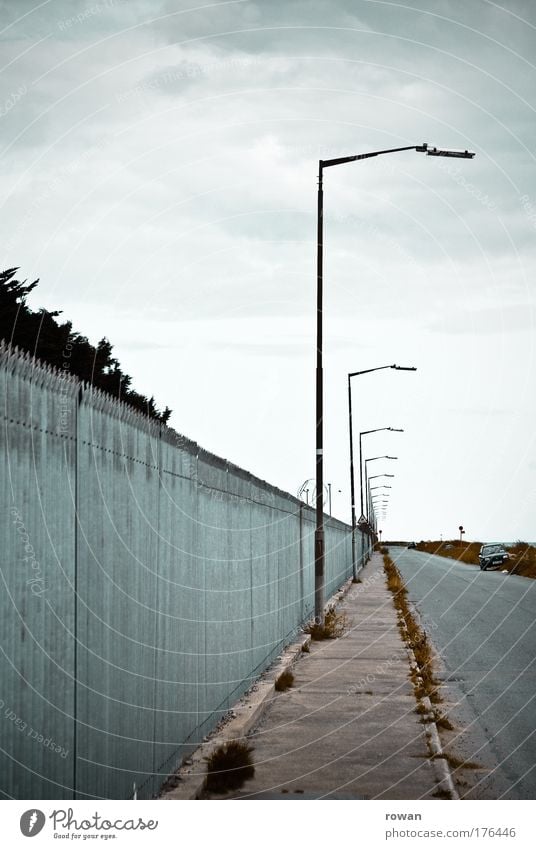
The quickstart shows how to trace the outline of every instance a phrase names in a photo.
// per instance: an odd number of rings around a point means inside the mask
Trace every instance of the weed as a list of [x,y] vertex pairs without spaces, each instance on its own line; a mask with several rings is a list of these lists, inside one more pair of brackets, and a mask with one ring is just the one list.
[[454,727],[446,715],[443,714],[438,711],[434,711],[434,720],[437,726],[444,729],[449,730],[454,730]]
[[206,791],[221,793],[239,788],[246,781],[254,776],[254,767],[251,755],[253,748],[247,743],[237,740],[232,740],[220,746],[207,758],[207,774],[205,782]]
[[400,615],[398,626],[403,638],[413,650],[418,669],[418,676],[414,670],[410,675],[413,684],[416,697],[419,700],[428,695],[431,702],[440,702],[439,684],[434,675],[432,666],[433,656],[430,644],[426,634],[416,621],[409,606],[405,584],[395,564],[387,554],[383,557],[388,589],[393,593],[395,606]]
[[453,770],[462,769],[481,769],[480,765],[474,762],[469,761],[465,761],[457,757],[447,753],[444,756],[445,760],[449,763],[449,765]]
[[420,700],[425,697],[427,693],[422,684],[415,684],[414,682],[414,689],[415,695],[418,700]]
[[335,639],[341,636],[347,628],[347,616],[343,613],[338,613],[334,607],[330,607],[324,617],[324,625],[315,622],[309,624],[305,627],[305,631],[310,634],[313,640]]
[[482,769],[482,767],[477,763],[470,761],[465,761],[462,759],[448,753],[443,753],[439,754],[435,754],[431,756],[431,760],[445,760],[454,771],[461,769],[469,769],[473,770]]
[[438,789],[432,794],[433,798],[434,798],[446,800],[450,800],[451,798],[451,794],[446,791],[439,789]]
[[275,690],[280,692],[286,690],[292,686],[294,682],[294,676],[293,672],[288,669],[279,675],[275,682]]

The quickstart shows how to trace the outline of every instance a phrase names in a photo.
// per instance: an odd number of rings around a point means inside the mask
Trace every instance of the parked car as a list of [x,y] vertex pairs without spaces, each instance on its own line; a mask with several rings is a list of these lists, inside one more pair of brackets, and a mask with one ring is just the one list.
[[407,547],[409,549],[415,549],[416,547],[416,543],[413,541],[409,543]]
[[505,550],[502,544],[484,544],[480,550],[479,557],[480,569],[485,570],[490,567],[503,565],[509,558],[508,554]]

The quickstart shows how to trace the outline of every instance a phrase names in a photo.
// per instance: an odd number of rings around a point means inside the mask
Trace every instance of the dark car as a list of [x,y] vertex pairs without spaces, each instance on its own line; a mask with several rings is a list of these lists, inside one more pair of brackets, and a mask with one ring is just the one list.
[[407,547],[409,549],[415,549],[416,547],[416,543],[414,542],[410,542]]
[[498,567],[504,564],[509,559],[509,555],[501,544],[484,544],[480,550],[479,557],[480,569],[485,570],[491,567]]

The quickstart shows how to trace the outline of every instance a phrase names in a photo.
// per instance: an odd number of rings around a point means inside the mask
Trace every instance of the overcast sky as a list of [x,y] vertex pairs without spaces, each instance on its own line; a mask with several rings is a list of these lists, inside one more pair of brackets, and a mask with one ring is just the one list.
[[325,175],[325,479],[332,482],[334,514],[349,518],[347,372],[395,363],[418,367],[416,374],[385,371],[354,379],[355,432],[392,426],[406,431],[364,437],[365,457],[394,453],[398,462],[375,461],[370,473],[394,473],[384,537],[420,538],[453,537],[462,523],[469,539],[536,539],[536,360],[535,355],[536,181],[535,177],[536,5],[528,0],[510,0],[502,5],[484,0],[393,0],[242,0],[201,4],[193,0],[9,0],[1,3],[0,122],[3,267],[20,266],[23,277],[41,279],[30,305],[60,310],[93,342],[106,335],[137,389],[174,408],[171,425],[207,448],[294,494],[314,472],[314,426],[316,194],[318,159],[422,143],[477,151],[473,161],[439,159],[408,152],[329,169]]

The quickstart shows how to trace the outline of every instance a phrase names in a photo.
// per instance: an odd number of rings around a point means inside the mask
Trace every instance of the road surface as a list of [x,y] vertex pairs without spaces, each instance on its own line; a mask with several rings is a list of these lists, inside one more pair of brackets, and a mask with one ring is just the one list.
[[473,772],[465,794],[472,798],[536,799],[536,581],[495,571],[481,572],[478,568],[448,559],[398,547],[390,547],[390,552],[406,582],[410,599],[420,613],[422,622],[442,659],[442,677],[445,683],[449,717],[456,723],[456,734],[449,734],[455,754],[480,765],[483,769]]

